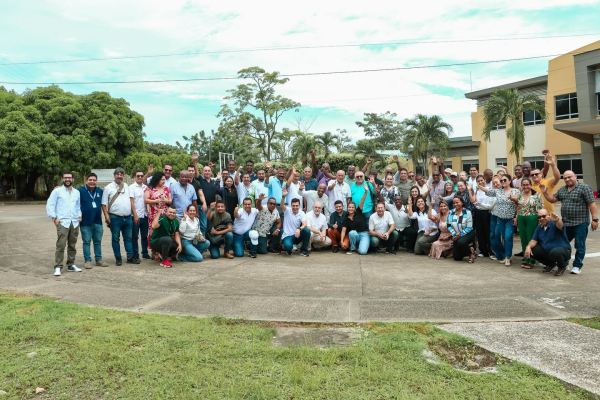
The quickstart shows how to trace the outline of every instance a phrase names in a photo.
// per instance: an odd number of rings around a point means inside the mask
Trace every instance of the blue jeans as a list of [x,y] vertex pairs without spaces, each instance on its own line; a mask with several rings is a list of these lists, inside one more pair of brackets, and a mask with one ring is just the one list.
[[350,248],[352,250],[356,250],[357,244],[358,241],[358,253],[363,255],[367,254],[370,244],[370,236],[368,231],[360,232],[354,230],[349,232]]
[[[500,260],[507,258],[511,258],[513,249],[513,238],[515,230],[512,218],[507,219],[499,218],[498,216],[495,228],[495,236],[492,243],[495,254],[496,252],[496,257]],[[504,244],[501,243],[501,238],[505,239],[504,240]]]
[[90,241],[93,241],[94,252],[95,260],[97,261],[102,259],[102,255],[101,244],[103,233],[103,226],[100,224],[95,224],[91,225],[86,226],[80,225],[80,230],[83,243],[83,253],[85,262],[91,261]]
[[490,244],[492,251],[496,257],[500,254],[498,249],[496,248],[496,244],[495,240],[496,236],[496,229],[498,217],[494,215],[491,215],[490,224]]
[[192,262],[201,262],[203,259],[202,253],[208,249],[211,243],[207,240],[204,242],[198,242],[195,246],[192,240],[184,239],[182,237],[181,242],[183,250],[178,256],[179,260],[183,261]]
[[285,251],[292,251],[293,245],[301,243],[301,251],[307,251],[309,243],[310,237],[310,232],[308,228],[304,228],[300,233],[299,237],[297,238],[293,235],[287,237],[283,239],[283,247]]
[[371,214],[372,216],[374,212],[373,208],[371,211],[367,212],[363,212],[364,217],[367,224],[368,225]]
[[569,241],[575,240],[574,246],[576,251],[575,254],[575,258],[573,262],[573,267],[582,268],[586,250],[586,241],[588,233],[588,223],[583,223],[578,225],[566,227],[566,234]]
[[[234,236],[232,232],[227,232],[224,236],[224,253],[228,253],[231,250]],[[209,249],[211,256],[212,259],[217,259],[220,255],[220,246],[218,246],[210,245]]]
[[271,234],[276,230],[276,226],[273,226],[270,231],[271,241],[268,246],[268,236],[263,237],[259,235],[259,242],[257,248],[257,254],[266,254],[268,248],[275,250],[277,250],[277,247],[281,239],[281,232],[275,236]]
[[140,254],[138,240],[141,235],[141,246],[142,244],[141,252],[143,256],[148,256],[148,231],[149,227],[148,220],[148,216],[143,218],[139,218],[138,224],[133,224],[132,238],[132,242],[133,254],[136,258]]
[[132,238],[133,224],[133,220],[131,215],[127,217],[121,217],[113,215],[110,215],[110,228],[112,236],[112,246],[114,255],[117,259],[121,259],[120,238],[121,232],[122,232],[125,250],[128,258],[133,257]]
[[256,254],[257,249],[257,245],[252,244],[250,240],[249,234],[249,230],[242,235],[234,234],[233,241],[233,248],[235,257],[244,257],[244,242],[249,242],[249,252],[252,254]]
[[198,205],[197,209],[198,211],[198,215],[201,234],[206,237],[206,233],[208,225],[208,221],[206,217],[206,213],[202,210],[202,206]]

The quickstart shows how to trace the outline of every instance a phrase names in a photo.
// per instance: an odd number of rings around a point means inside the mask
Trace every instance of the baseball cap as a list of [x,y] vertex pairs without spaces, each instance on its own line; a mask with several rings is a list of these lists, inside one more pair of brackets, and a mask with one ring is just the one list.
[[457,177],[458,175],[458,173],[456,172],[452,172],[450,175],[453,177]]
[[258,233],[256,230],[251,230],[249,233],[249,237],[253,245],[257,245],[258,243],[259,234]]
[[451,174],[453,172],[451,168],[447,168],[444,170],[446,174]]

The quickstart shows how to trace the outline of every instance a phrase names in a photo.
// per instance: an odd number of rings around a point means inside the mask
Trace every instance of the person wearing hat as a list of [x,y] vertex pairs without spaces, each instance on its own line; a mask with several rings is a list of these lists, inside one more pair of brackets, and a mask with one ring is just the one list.
[[327,235],[328,224],[326,216],[322,213],[323,205],[320,201],[315,201],[311,210],[306,215],[307,227],[311,234],[309,242],[309,248],[312,247],[317,250],[323,249],[331,246],[332,241]]
[[132,215],[136,215],[136,211],[134,201],[134,194],[129,189],[128,185],[124,182],[123,183],[125,172],[120,166],[114,170],[114,181],[107,185],[104,189],[102,196],[102,208],[107,226],[110,228],[112,237],[112,246],[116,261],[117,266],[122,265],[122,261],[120,243],[120,237],[122,233],[128,264],[140,264],[140,258],[134,258],[132,241],[133,223],[133,219]]
[[452,181],[454,188],[455,191],[459,190],[458,189],[458,182],[459,180],[458,173],[453,171],[453,172],[450,173],[450,180]]
[[256,230],[252,230],[251,228],[258,214],[258,210],[252,207],[252,200],[246,197],[243,201],[243,207],[241,211],[237,206],[234,211],[233,236],[233,248],[235,257],[244,257],[244,242],[250,242],[249,253],[251,258],[256,258],[258,239],[258,233]]

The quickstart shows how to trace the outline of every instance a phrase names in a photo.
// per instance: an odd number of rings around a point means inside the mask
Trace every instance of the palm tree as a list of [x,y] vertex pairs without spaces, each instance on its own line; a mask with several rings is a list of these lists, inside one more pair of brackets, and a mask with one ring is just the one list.
[[520,95],[517,89],[499,89],[494,92],[488,100],[484,108],[484,116],[485,124],[482,135],[485,140],[490,141],[490,135],[492,130],[499,124],[504,124],[508,127],[510,123],[510,128],[506,128],[506,133],[507,137],[511,142],[510,154],[515,154],[518,164],[520,164],[520,152],[524,147],[525,133],[523,121],[523,113],[527,111],[533,111],[537,112],[541,115],[542,121],[546,116],[545,103],[543,99],[533,94],[526,94]]
[[379,142],[373,139],[362,139],[357,141],[353,155],[354,159],[358,155],[363,155],[364,159],[371,158],[374,162],[378,161],[382,164],[385,160],[385,156],[378,153],[378,150],[381,146]]
[[317,135],[315,139],[316,139],[316,143],[320,145],[324,150],[325,153],[324,156],[326,160],[330,152],[329,148],[331,147],[335,147],[338,139],[338,136],[331,133],[331,132],[327,131],[321,135]]
[[315,138],[313,134],[307,133],[299,133],[291,147],[291,151],[294,159],[300,159],[304,165],[306,162],[306,158],[310,151],[316,147],[316,143]]
[[442,156],[445,156],[449,145],[449,134],[453,132],[452,126],[437,115],[429,116],[417,113],[413,119],[406,119],[402,122],[404,129],[401,138],[401,150],[407,154],[412,147],[412,151],[411,158],[417,168],[422,160],[424,173],[427,173],[427,162],[428,154],[435,149],[439,150]]

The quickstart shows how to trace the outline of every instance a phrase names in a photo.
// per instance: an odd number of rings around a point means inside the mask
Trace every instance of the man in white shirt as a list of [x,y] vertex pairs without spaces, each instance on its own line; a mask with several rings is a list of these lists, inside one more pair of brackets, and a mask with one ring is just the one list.
[[394,223],[396,232],[398,232],[398,239],[394,248],[398,250],[399,246],[407,248],[407,244],[408,240],[411,236],[416,237],[418,233],[411,226],[410,220],[407,213],[406,208],[403,204],[401,195],[396,195],[394,198],[394,204],[385,204],[387,210],[392,216]]
[[310,231],[306,228],[307,222],[305,213],[300,208],[300,200],[296,198],[291,201],[291,207],[286,207],[285,202],[288,192],[286,188],[284,188],[282,194],[280,206],[284,215],[283,223],[284,229],[282,238],[284,250],[291,256],[293,245],[301,243],[301,248],[300,255],[307,257],[309,256],[308,247],[310,239]]
[[398,233],[395,229],[395,226],[393,218],[390,212],[386,210],[385,203],[381,202],[376,205],[376,213],[372,214],[369,220],[369,233],[371,236],[371,250],[376,252],[380,245],[386,247],[386,254],[396,254],[394,249],[398,238]]
[[[327,223],[327,219],[322,212],[323,205],[319,200],[313,203],[313,209],[306,214],[307,226],[311,234],[309,245],[316,250],[324,249],[331,246],[332,241],[327,235],[328,224]],[[320,186],[325,186],[324,184],[320,184]]]
[[265,185],[265,169],[259,169],[256,173],[256,179],[251,182],[250,196],[255,199],[255,204],[258,209],[258,204],[257,200],[261,194],[265,194],[262,200],[262,207],[267,205],[269,189]]
[[[234,213],[233,233],[234,233],[233,243],[234,257],[243,257],[244,253],[244,242],[250,242],[249,249],[250,258],[256,258],[258,239],[259,236],[257,231],[251,229],[258,214],[258,210],[252,207],[252,202],[250,198],[245,198],[242,203],[243,207],[241,211],[238,206],[235,208]],[[244,177],[249,176],[248,174],[244,174]]]
[[473,185],[471,186],[475,188],[477,186],[477,182],[476,182],[478,174],[478,171],[476,166],[472,165],[469,170],[469,177],[467,180],[467,184]]
[[127,263],[134,264],[140,264],[140,259],[134,260],[132,243],[133,221],[132,214],[136,212],[132,194],[127,184],[123,182],[125,171],[119,167],[114,170],[114,181],[107,185],[103,191],[102,202],[102,208],[107,226],[110,228],[112,236],[112,246],[116,261],[117,266],[122,265],[120,242],[121,231],[123,237],[124,245],[127,257]]
[[343,210],[346,211],[347,209],[347,204],[351,199],[351,190],[349,185],[345,180],[345,172],[342,170],[338,170],[336,174],[336,179],[330,181],[328,198],[329,200],[329,214],[336,212],[335,207],[335,202],[339,200],[343,202]]
[[[165,182],[164,187],[170,188],[172,184],[178,183],[176,179],[172,177],[173,167],[171,163],[166,163],[163,167],[163,172],[165,175]],[[148,168],[147,172],[144,176],[143,180],[145,180],[146,184],[150,184],[151,176],[154,172],[154,165],[150,164]]]
[[295,166],[293,166],[292,171],[287,181],[287,187],[288,195],[286,198],[286,205],[291,207],[291,201],[294,199],[299,199],[302,210],[306,209],[306,202],[303,198],[299,192],[300,190],[300,172],[297,171]]
[[243,166],[239,166],[234,178],[234,184],[235,184],[238,196],[238,204],[243,204],[244,199],[250,198],[252,189],[251,184],[251,177],[249,173],[242,172]]
[[313,207],[316,202],[320,202],[322,205],[322,214],[324,214],[325,218],[328,219],[330,214],[329,209],[329,199],[327,194],[325,194],[326,189],[326,185],[323,183],[317,185],[317,190],[305,190],[305,184],[301,180],[299,193],[306,201],[306,210],[309,211],[313,210]]
[[137,170],[134,175],[135,183],[130,186],[129,188],[133,198],[134,206],[132,241],[133,256],[134,260],[140,260],[139,255],[140,251],[138,241],[141,236],[141,248],[142,258],[147,259],[151,259],[148,252],[148,216],[147,207],[144,201],[144,192],[147,187],[143,182],[143,176],[144,172],[141,170]]

